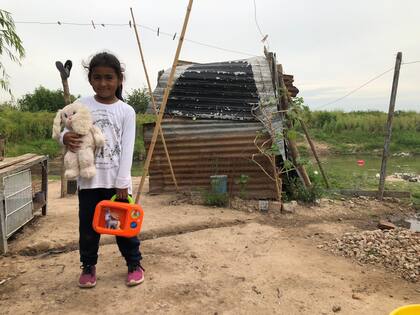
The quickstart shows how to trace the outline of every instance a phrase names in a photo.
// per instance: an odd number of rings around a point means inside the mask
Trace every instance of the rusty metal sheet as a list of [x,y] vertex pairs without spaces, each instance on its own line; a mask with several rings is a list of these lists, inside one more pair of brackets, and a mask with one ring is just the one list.
[[[179,118],[175,119],[165,119],[162,124],[166,142],[178,184],[182,190],[205,190],[210,188],[210,175],[228,175],[228,191],[230,195],[238,195],[242,187],[238,182],[241,175],[246,175],[250,178],[244,186],[244,194],[246,198],[275,198],[275,188],[274,184],[251,159],[252,155],[259,152],[253,143],[258,131],[264,133],[264,128],[260,122],[224,121],[218,120],[195,120]],[[163,146],[159,136],[149,170],[150,179],[150,193],[158,193],[175,190]],[[146,147],[148,149],[153,131],[153,123],[145,126],[144,134]],[[271,165],[265,157],[259,156],[257,159],[271,175],[272,173]],[[271,138],[266,134],[259,138],[260,143]]]

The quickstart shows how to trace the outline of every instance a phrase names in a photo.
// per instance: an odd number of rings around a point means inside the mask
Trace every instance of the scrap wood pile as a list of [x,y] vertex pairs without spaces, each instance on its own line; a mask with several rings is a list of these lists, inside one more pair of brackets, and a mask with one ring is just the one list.
[[380,230],[346,233],[340,238],[338,238],[329,243],[323,248],[328,249],[335,254],[349,257],[353,257],[359,262],[365,264],[376,264],[381,265],[390,270],[401,275],[405,279],[414,282],[420,281],[420,234],[406,229],[399,228],[391,230]]

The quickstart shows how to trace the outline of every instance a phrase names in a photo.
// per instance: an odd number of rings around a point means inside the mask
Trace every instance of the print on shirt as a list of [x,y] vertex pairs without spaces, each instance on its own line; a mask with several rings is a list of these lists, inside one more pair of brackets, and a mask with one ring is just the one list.
[[96,127],[100,128],[106,140],[104,146],[96,151],[95,162],[97,169],[104,169],[119,168],[119,160],[121,152],[121,127],[117,125],[114,113],[108,111],[104,109],[98,109],[92,111],[93,122]]

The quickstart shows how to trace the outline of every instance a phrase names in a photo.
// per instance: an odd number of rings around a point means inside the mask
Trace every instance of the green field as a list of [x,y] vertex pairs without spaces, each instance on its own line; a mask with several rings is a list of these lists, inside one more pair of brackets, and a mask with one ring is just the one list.
[[[375,175],[379,173],[387,117],[387,113],[377,112],[334,112],[318,111],[314,112],[306,111],[303,116],[306,121],[313,139],[327,144],[329,148],[329,154],[322,159],[323,164],[331,183],[332,188],[339,189],[378,189],[378,179]],[[7,137],[6,156],[15,156],[31,152],[49,155],[52,160],[60,155],[60,147],[54,140],[50,138],[52,123],[55,114],[47,112],[24,112],[8,107],[0,107],[0,134]],[[397,172],[420,173],[420,113],[398,111],[395,115],[391,145],[391,153],[407,152],[412,154],[409,158],[404,158],[391,156],[388,165],[388,175]],[[142,167],[138,157],[145,154],[143,141],[142,124],[154,121],[154,116],[138,114],[137,119],[137,133],[134,156],[133,175],[141,175]],[[420,183],[398,182],[387,182],[386,189],[411,191],[414,195],[420,197]],[[297,125],[297,138],[300,143],[305,141],[301,131]],[[302,156],[310,157],[308,150],[299,146]],[[54,177],[58,174],[57,167],[52,163],[52,171],[50,175]],[[362,168],[355,163],[360,159],[365,159],[366,163]],[[310,172],[317,169],[315,164],[307,167]],[[310,174],[315,177],[321,175]]]
[[[340,155],[338,156],[330,156],[325,158],[321,158],[322,164],[327,174],[331,184],[334,188],[363,189],[374,189],[378,188],[379,180],[378,175],[380,172],[382,158],[380,156],[366,155]],[[394,173],[411,173],[420,174],[420,157],[390,157],[387,163],[387,175],[391,175]],[[387,183],[387,189],[392,189],[406,187],[412,187],[412,189],[417,189],[420,193],[420,183],[412,183],[405,181],[401,182]],[[356,160],[365,160],[365,166],[359,166]]]

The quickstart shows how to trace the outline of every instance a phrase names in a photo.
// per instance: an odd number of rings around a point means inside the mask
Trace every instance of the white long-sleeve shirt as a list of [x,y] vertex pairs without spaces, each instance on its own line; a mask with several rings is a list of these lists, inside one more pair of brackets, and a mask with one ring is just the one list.
[[132,193],[131,169],[133,156],[136,128],[136,115],[134,109],[126,103],[120,100],[112,104],[105,104],[97,102],[93,96],[80,98],[80,102],[88,107],[92,116],[93,122],[102,132],[106,140],[104,147],[98,149],[95,155],[96,175],[90,179],[78,177],[78,186],[80,189],[101,188],[128,188],[128,193]]

